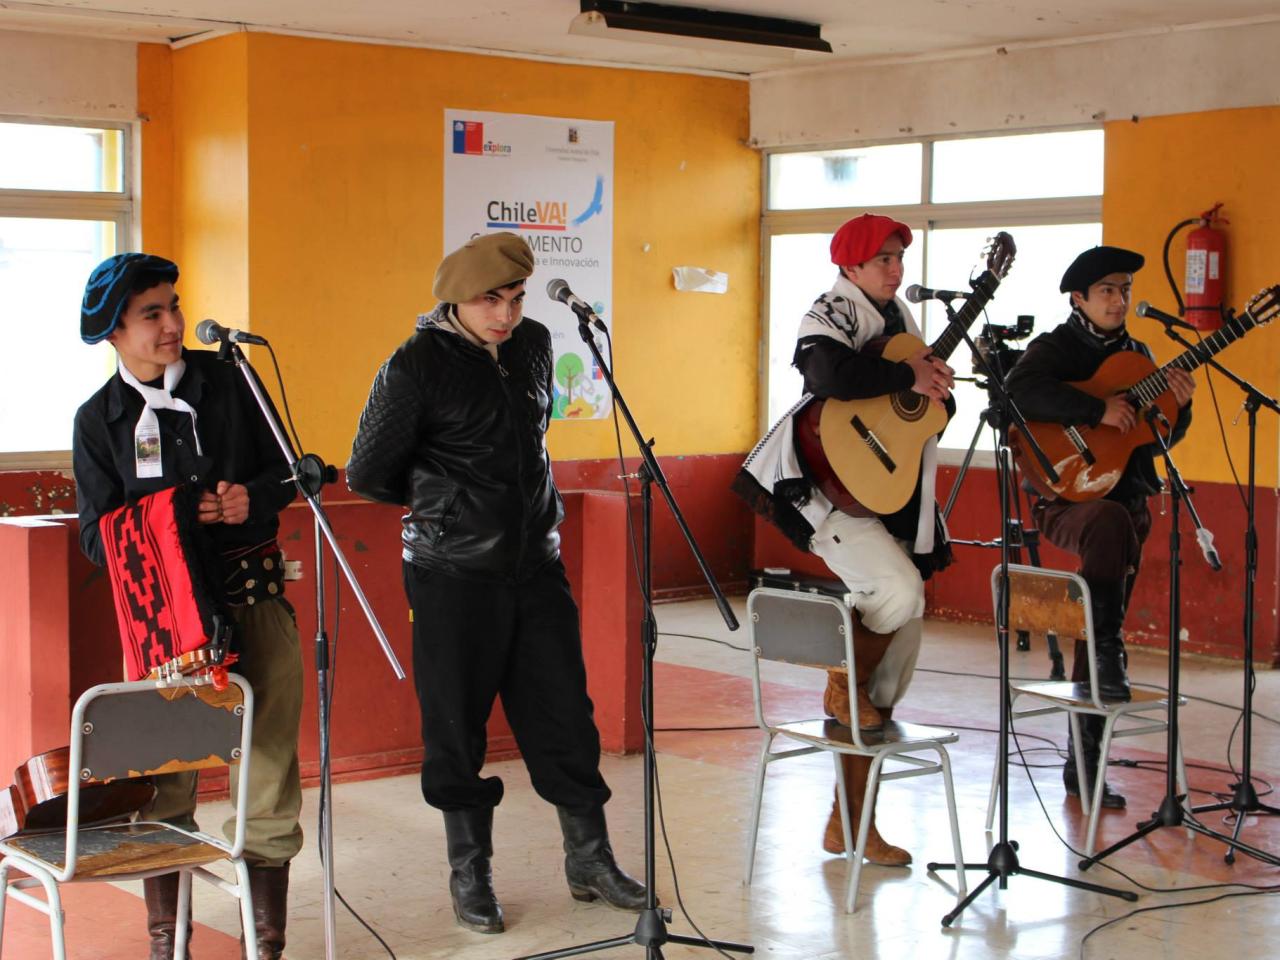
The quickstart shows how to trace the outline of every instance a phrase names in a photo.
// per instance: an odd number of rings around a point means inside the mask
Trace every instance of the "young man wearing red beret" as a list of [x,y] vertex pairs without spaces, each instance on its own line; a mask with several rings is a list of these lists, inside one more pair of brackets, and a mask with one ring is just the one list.
[[[910,227],[886,217],[864,213],[841,226],[831,240],[831,259],[839,271],[834,287],[819,297],[801,321],[793,363],[804,376],[805,396],[774,426],[748,457],[733,487],[799,547],[817,554],[846,585],[860,621],[856,637],[856,721],[862,730],[880,730],[909,684],[919,651],[924,605],[923,579],[945,564],[948,553],[934,498],[937,441],[930,441],[923,454],[920,484],[905,508],[885,517],[858,510],[859,516],[835,508],[810,480],[811,475],[794,442],[793,420],[815,399],[863,399],[910,390],[949,405],[954,371],[924,348],[901,363],[881,358],[870,342],[876,338],[920,331],[897,293],[903,277],[903,252],[913,239]],[[870,758],[844,756],[845,778],[851,815],[856,823],[869,772]],[[844,670],[830,670],[824,705],[828,713],[847,724],[853,720]],[[881,839],[872,819],[865,850],[867,860],[882,865],[909,865],[910,853]],[[822,846],[831,853],[842,853],[845,845],[837,803],[833,805]]]
[[[1144,265],[1143,255],[1118,247],[1098,246],[1081,253],[1065,271],[1059,291],[1068,294],[1072,312],[1066,321],[1032,341],[1008,378],[1008,389],[1027,420],[1120,429],[1148,431],[1122,393],[1101,400],[1070,385],[1090,379],[1107,358],[1128,350],[1153,358],[1149,347],[1129,335],[1126,325],[1133,274]],[[1142,548],[1152,524],[1147,498],[1161,489],[1153,462],[1159,448],[1153,443],[1135,449],[1115,486],[1102,498],[1080,502],[1040,497],[1033,510],[1035,521],[1047,541],[1080,557],[1081,574],[1090,588],[1099,692],[1104,699],[1126,701],[1131,697],[1122,625],[1141,561]],[[1099,764],[1103,717],[1087,717],[1081,721],[1081,747],[1086,783],[1080,784],[1071,741],[1063,771],[1064,787],[1070,796],[1090,795]],[[1194,379],[1182,369],[1170,368],[1165,373],[1179,409],[1169,442],[1178,443],[1190,424]],[[1088,684],[1089,674],[1085,641],[1076,641],[1072,680]],[[1103,782],[1103,807],[1124,808],[1126,799]]]

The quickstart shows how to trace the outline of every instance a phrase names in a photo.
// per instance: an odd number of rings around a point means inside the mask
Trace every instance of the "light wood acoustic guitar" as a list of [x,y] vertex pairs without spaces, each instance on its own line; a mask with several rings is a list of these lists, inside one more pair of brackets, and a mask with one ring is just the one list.
[[[795,426],[796,446],[808,466],[813,482],[836,507],[851,513],[891,514],[905,506],[915,491],[926,441],[942,432],[949,420],[945,411],[922,394],[906,390],[870,398],[853,400],[816,400],[797,414]],[[969,282],[973,290],[953,320],[930,347],[933,355],[945,361],[963,339],[959,328],[967,329],[984,309],[1012,265],[1016,250],[1012,236],[1002,231],[988,242],[985,272]],[[863,348],[890,360],[902,361],[926,347],[925,342],[909,333],[871,340]]]
[[1280,286],[1271,286],[1250,299],[1242,315],[1228,314],[1224,326],[1201,342],[1159,368],[1144,355],[1127,350],[1108,357],[1090,379],[1069,385],[1100,400],[1121,392],[1138,412],[1139,422],[1127,432],[1108,426],[1074,426],[1045,422],[1028,422],[1029,432],[1043,450],[1061,479],[1051,483],[1016,428],[1010,428],[1010,446],[1025,477],[1043,494],[1078,502],[1100,498],[1112,489],[1121,477],[1135,448],[1155,442],[1145,418],[1147,410],[1155,407],[1170,425],[1176,421],[1177,407],[1165,375],[1167,369],[1193,370],[1256,327],[1267,324],[1280,313]]

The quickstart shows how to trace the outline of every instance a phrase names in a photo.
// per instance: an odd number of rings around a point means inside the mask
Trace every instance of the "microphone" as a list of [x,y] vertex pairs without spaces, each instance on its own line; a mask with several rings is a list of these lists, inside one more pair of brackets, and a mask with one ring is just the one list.
[[1168,314],[1152,306],[1146,301],[1140,301],[1135,308],[1136,314],[1141,317],[1154,319],[1168,326],[1196,331],[1196,327],[1175,316]]
[[566,281],[562,279],[551,279],[546,288],[546,293],[550,299],[566,304],[578,316],[580,324],[591,324],[601,331],[607,333],[607,328],[602,320],[596,315],[591,306],[574,294],[570,289]]
[[1223,568],[1220,558],[1213,544],[1214,536],[1208,529],[1201,527],[1196,530],[1196,538],[1206,561],[1214,571],[1219,571]]
[[919,303],[930,300],[937,300],[945,302],[961,298],[967,298],[971,296],[970,292],[928,288],[917,284],[912,284],[905,289],[904,295],[907,300],[913,303]]
[[208,345],[213,345],[218,343],[267,345],[267,339],[247,332],[221,326],[214,319],[205,319],[197,324],[195,331],[196,338],[201,342]]

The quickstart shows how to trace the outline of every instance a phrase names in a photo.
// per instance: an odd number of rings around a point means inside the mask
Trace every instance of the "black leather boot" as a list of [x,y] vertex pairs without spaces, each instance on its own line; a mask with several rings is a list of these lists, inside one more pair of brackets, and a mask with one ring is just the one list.
[[[1081,728],[1081,748],[1084,760],[1086,782],[1083,789],[1082,809],[1092,801],[1092,790],[1100,764],[1100,743],[1105,720],[1100,716],[1082,716],[1080,720]],[[1063,783],[1067,795],[1079,798],[1082,794],[1077,772],[1072,738],[1069,726],[1067,750],[1068,756],[1063,768]],[[1101,807],[1108,809],[1123,809],[1126,805],[1126,797],[1112,790],[1104,778]]]
[[1126,583],[1089,583],[1095,640],[1094,646],[1097,671],[1098,693],[1103,699],[1126,702],[1131,701],[1131,690],[1127,675],[1127,660],[1122,633],[1125,605]]
[[[289,863],[279,866],[249,865],[250,892],[257,944],[257,952],[253,960],[279,960],[283,955],[287,915],[287,898],[289,875]],[[241,941],[241,953],[243,959],[246,955],[243,935]]]
[[[176,920],[179,885],[179,873],[170,873],[143,880],[144,900],[147,908],[150,943],[149,960],[173,960],[175,953]],[[188,916],[188,948],[191,940],[191,924]],[[191,957],[189,949],[186,956]]]
[[493,891],[491,869],[493,808],[444,812],[448,857],[451,868],[449,885],[455,916],[459,925],[478,933],[493,934],[503,932],[505,928],[502,909]]
[[556,807],[564,839],[566,877],[573,899],[583,901],[603,900],[607,905],[620,910],[638,912],[644,908],[646,901],[646,888],[618,867],[610,845],[603,807],[597,807],[586,813],[574,813],[563,807]]

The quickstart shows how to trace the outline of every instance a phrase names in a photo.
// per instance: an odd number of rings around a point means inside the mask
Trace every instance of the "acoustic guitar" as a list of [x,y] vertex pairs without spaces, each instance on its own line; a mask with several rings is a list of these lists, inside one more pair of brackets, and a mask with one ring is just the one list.
[[[891,514],[905,506],[916,488],[925,443],[942,432],[949,421],[946,412],[922,394],[907,390],[871,398],[843,401],[833,399],[815,400],[796,416],[795,429],[796,445],[816,485],[837,508],[856,514]],[[933,355],[945,361],[963,339],[962,334],[983,311],[1010,268],[1017,251],[1012,236],[1000,231],[987,244],[985,272],[970,282],[973,292],[930,348]],[[927,345],[912,333],[871,340],[863,348],[890,360],[903,361]]]
[[[22,831],[28,832],[62,828],[66,821],[70,748],[64,746],[30,758],[15,770],[15,783],[0,792],[0,838]],[[152,800],[156,789],[149,778],[143,777],[83,785],[80,794],[80,824],[85,825],[115,821],[131,816]]]
[[1120,392],[1139,413],[1139,423],[1125,433],[1111,426],[1074,426],[1044,422],[1028,422],[1029,432],[1043,450],[1061,479],[1052,484],[1016,428],[1010,429],[1010,446],[1025,477],[1043,494],[1078,502],[1101,498],[1114,487],[1122,475],[1135,448],[1155,442],[1148,427],[1142,420],[1146,411],[1154,406],[1171,425],[1176,420],[1177,408],[1164,372],[1170,368],[1192,371],[1256,327],[1269,323],[1280,311],[1280,286],[1271,286],[1250,299],[1242,316],[1229,314],[1222,328],[1160,368],[1142,354],[1127,350],[1108,357],[1090,379],[1069,385],[1100,400]]

